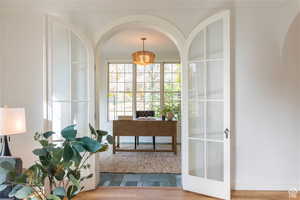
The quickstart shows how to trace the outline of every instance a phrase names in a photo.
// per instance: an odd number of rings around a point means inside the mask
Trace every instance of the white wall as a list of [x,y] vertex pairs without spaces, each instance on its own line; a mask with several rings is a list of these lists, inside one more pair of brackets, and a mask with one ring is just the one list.
[[257,9],[254,11],[250,9],[242,9],[236,10],[235,17],[235,95],[235,128],[234,132],[235,140],[235,184],[238,189],[287,189],[298,186],[297,146],[299,146],[298,133],[297,127],[299,122],[296,116],[296,107],[300,104],[296,100],[297,89],[295,88],[296,80],[292,77],[297,76],[294,69],[290,69],[286,66],[281,64],[279,36],[280,26],[277,24],[279,20],[276,9]]
[[42,55],[43,33],[43,15],[39,13],[29,13],[25,11],[23,12],[1,12],[0,16],[1,20],[1,35],[0,42],[2,50],[1,54],[2,58],[2,66],[4,70],[1,74],[3,94],[3,104],[14,107],[26,107],[27,129],[27,134],[13,136],[12,139],[11,146],[12,154],[21,157],[26,168],[34,161],[33,153],[31,152],[36,145],[33,141],[33,136],[34,132],[42,130],[43,124],[43,76],[43,59]]
[[[299,93],[297,78],[299,68],[292,64],[288,65],[282,64],[281,56],[282,32],[280,28],[280,7],[271,7],[257,8],[253,7],[249,8],[241,7],[233,9],[232,27],[233,53],[233,72],[232,76],[233,82],[233,119],[234,123],[233,132],[233,187],[240,189],[276,189],[285,190],[298,185],[300,161],[298,163],[299,129],[299,120],[297,116],[299,104],[295,93]],[[5,36],[0,38],[0,44],[5,46],[4,60],[5,72],[4,103],[9,105],[26,106],[28,113],[28,132],[32,133],[41,129],[43,120],[42,111],[42,43],[43,19],[40,13],[23,12],[19,11],[17,15],[13,13],[0,14],[0,19],[5,20]],[[220,9],[212,9],[166,10],[139,11],[135,10],[122,10],[118,12],[91,12],[85,15],[74,12],[69,15],[73,23],[80,27],[91,36],[96,36],[103,26],[120,17],[132,14],[149,14],[163,17],[179,27],[186,36],[191,32],[192,28],[204,18],[214,13]],[[30,163],[32,157],[30,153],[33,146],[30,134],[22,136],[15,136],[13,153],[22,157],[26,164]],[[287,19],[283,24],[290,23]]]

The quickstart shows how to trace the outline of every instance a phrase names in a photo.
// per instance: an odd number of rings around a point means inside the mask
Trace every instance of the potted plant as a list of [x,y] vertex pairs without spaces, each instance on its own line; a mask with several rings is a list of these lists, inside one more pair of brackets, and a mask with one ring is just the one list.
[[162,120],[165,121],[166,117],[168,112],[170,112],[170,108],[167,106],[163,106],[165,107],[161,110]]
[[[84,180],[92,178],[93,174],[83,175],[83,171],[91,167],[87,162],[95,153],[106,151],[112,142],[112,137],[106,131],[96,130],[90,125],[91,137],[77,137],[77,131],[74,124],[63,129],[61,132],[64,142],[60,145],[51,142],[50,137],[55,133],[51,131],[43,133],[36,133],[34,139],[40,143],[41,148],[35,149],[33,152],[38,158],[34,165],[28,168],[24,173],[17,175],[11,164],[7,161],[1,162],[0,167],[6,173],[0,176],[0,192],[9,186],[13,186],[13,188],[9,195],[9,197],[13,198],[33,200],[71,200],[80,192],[84,189],[83,182]],[[49,190],[45,190],[45,185],[49,185]]]
[[174,115],[172,111],[172,107],[167,105],[166,104],[161,112],[162,114],[162,120],[165,120],[166,117],[168,120],[168,121],[172,121],[172,120],[174,117]]

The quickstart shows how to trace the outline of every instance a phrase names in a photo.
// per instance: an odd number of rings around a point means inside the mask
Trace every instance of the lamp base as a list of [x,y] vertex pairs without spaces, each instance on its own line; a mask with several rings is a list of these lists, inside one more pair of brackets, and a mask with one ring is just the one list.
[[11,152],[9,148],[9,145],[7,136],[4,136],[4,142],[2,146],[1,153],[0,151],[0,156],[12,156]]

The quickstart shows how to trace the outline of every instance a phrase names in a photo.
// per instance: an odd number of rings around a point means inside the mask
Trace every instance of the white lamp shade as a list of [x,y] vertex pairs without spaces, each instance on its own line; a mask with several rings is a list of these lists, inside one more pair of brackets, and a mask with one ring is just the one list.
[[8,108],[4,107],[6,108],[0,108],[0,135],[8,135],[25,133],[26,132],[26,128],[25,109],[23,108]]

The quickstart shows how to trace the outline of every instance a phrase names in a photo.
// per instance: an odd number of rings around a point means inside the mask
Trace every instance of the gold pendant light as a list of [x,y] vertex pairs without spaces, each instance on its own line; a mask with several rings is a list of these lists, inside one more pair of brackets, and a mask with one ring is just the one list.
[[143,42],[143,49],[142,51],[138,51],[132,54],[133,63],[136,64],[146,66],[146,65],[154,63],[155,58],[155,54],[153,52],[147,51],[144,50],[144,43],[146,39],[147,38],[141,38],[141,39]]

